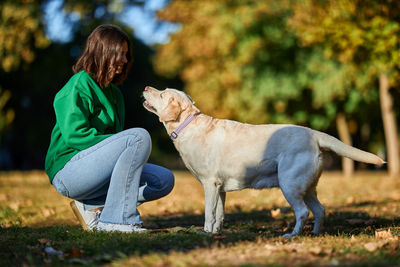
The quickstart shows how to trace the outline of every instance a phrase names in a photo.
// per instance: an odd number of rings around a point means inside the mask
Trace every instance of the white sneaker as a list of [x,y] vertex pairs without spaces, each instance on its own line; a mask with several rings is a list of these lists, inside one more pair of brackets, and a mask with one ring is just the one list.
[[108,223],[98,222],[96,229],[100,231],[104,231],[111,232],[109,231],[126,232],[143,232],[148,230],[146,228],[142,228],[141,225],[125,224],[116,224]]
[[85,230],[89,231],[94,229],[97,225],[99,221],[100,213],[101,215],[101,210],[94,211],[86,210],[84,208],[83,203],[75,200],[69,203],[75,215],[80,223],[84,229]]

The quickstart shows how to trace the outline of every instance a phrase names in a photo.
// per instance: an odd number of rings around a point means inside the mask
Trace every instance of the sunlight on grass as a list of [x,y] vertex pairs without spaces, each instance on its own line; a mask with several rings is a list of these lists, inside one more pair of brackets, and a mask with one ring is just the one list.
[[[109,263],[120,266],[206,266],[210,265],[235,266],[250,264],[261,265],[339,265],[346,263],[355,266],[367,265],[371,266],[394,265],[400,263],[400,247],[399,243],[400,227],[400,178],[390,178],[379,172],[357,173],[354,177],[346,179],[339,173],[324,173],[318,186],[318,195],[326,210],[325,226],[321,236],[315,238],[309,234],[312,227],[312,216],[307,222],[303,236],[289,240],[279,237],[285,232],[290,231],[295,220],[290,208],[279,189],[261,190],[246,190],[227,193],[226,218],[222,235],[213,236],[200,233],[204,222],[204,194],[201,184],[187,172],[175,171],[176,182],[174,190],[165,198],[144,204],[139,207],[145,226],[154,231],[144,234],[128,234],[92,232],[86,232],[81,229],[69,206],[70,200],[60,195],[50,184],[45,173],[41,171],[21,172],[0,172],[0,259],[0,265],[20,264],[37,265],[45,264],[58,265],[83,264],[95,265]],[[61,253],[57,256],[50,256],[43,251],[47,247],[53,247]]]

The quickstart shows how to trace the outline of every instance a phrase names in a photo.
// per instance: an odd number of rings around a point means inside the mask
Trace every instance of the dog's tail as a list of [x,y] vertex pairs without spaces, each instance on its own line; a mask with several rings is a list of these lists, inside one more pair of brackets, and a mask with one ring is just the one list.
[[316,138],[320,147],[321,148],[330,150],[341,156],[347,157],[354,160],[367,163],[379,165],[387,163],[379,157],[373,154],[356,148],[346,144],[334,137],[324,133],[316,131],[314,131],[314,135]]

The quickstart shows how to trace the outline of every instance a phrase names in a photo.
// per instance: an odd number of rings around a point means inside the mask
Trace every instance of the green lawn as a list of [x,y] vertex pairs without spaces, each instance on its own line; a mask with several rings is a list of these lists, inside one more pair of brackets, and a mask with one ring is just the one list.
[[294,215],[279,189],[263,190],[245,190],[227,194],[225,227],[221,235],[209,235],[202,232],[204,206],[203,191],[199,182],[186,172],[175,172],[176,186],[169,196],[157,201],[147,203],[139,207],[146,227],[152,230],[147,233],[141,234],[86,232],[81,229],[69,207],[69,199],[62,197],[50,185],[44,173],[40,171],[26,172],[0,172],[0,266],[55,266],[74,265],[159,266],[348,266],[400,266],[400,178],[390,178],[381,172],[359,173],[347,180],[338,173],[324,173],[318,187],[319,197],[327,211],[323,235],[316,237],[311,236],[312,216],[308,221],[304,235],[288,240],[281,237],[283,233],[290,231],[294,224]]

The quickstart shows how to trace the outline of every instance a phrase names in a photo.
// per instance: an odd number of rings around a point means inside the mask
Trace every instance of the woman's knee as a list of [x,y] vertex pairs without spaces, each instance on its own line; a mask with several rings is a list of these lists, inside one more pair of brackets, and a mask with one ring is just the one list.
[[157,165],[158,172],[159,173],[150,175],[146,182],[147,186],[144,190],[144,196],[147,201],[155,200],[163,197],[169,194],[172,190],[174,186],[174,174],[169,170],[165,168],[158,166]]
[[128,143],[128,145],[132,145],[138,141],[142,143],[146,146],[151,147],[151,137],[148,131],[142,128],[133,128],[123,131],[126,133],[129,140]]
[[166,196],[167,195],[171,192],[174,187],[175,177],[174,179],[174,175],[171,170],[165,169],[165,172],[163,176],[163,181],[164,185],[163,186],[163,192]]

